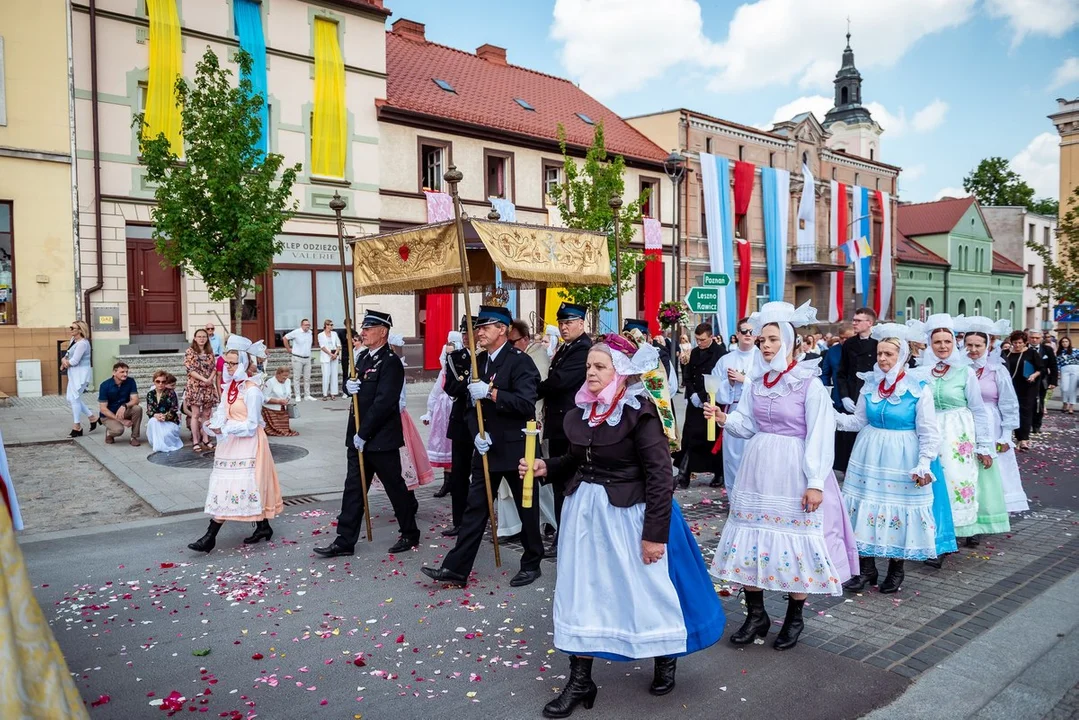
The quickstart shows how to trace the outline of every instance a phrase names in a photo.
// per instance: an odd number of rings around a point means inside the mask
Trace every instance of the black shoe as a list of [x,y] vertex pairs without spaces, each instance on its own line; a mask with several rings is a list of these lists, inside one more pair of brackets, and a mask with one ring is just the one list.
[[[522,533],[519,532],[512,535],[497,538],[500,543],[505,543],[521,541],[523,536]],[[493,538],[492,541],[493,544]]]
[[82,437],[84,434],[83,430],[79,429],[79,430],[72,429],[69,434],[70,438]]
[[686,474],[680,474],[678,477],[678,481],[677,485],[679,489],[688,489],[690,486],[691,480],[690,476],[687,472]]
[[100,424],[100,420],[96,421],[91,421],[90,424],[89,428],[89,432],[93,432],[99,425]]
[[343,556],[353,556],[355,553],[354,548],[346,547],[340,544],[336,541],[327,546],[313,548],[313,552],[322,557],[329,558]]
[[654,660],[654,677],[649,689],[650,694],[657,696],[662,696],[671,692],[675,686],[675,676],[677,659],[673,657],[656,657]]
[[432,579],[436,581],[458,586],[462,588],[466,587],[468,583],[468,578],[444,568],[434,568],[429,566],[421,567],[421,572]]
[[724,482],[722,478],[717,478],[719,479],[714,479],[709,483],[709,487],[715,488],[719,488],[724,486]]
[[248,545],[257,543],[264,539],[268,541],[273,537],[273,530],[268,520],[261,520],[256,523],[256,528],[253,534],[243,540],[243,543]]
[[444,479],[442,486],[440,488],[434,495],[435,498],[442,498],[450,494],[450,485],[448,479]]
[[539,569],[533,570],[524,570],[522,569],[511,579],[510,584],[511,587],[520,587],[528,585],[541,577],[542,573]]
[[542,713],[545,718],[565,718],[570,716],[578,704],[583,704],[586,709],[592,708],[599,689],[592,680],[591,675],[593,659],[570,655],[570,672],[568,680],[559,697],[545,705]]
[[209,552],[213,550],[216,544],[216,537],[224,522],[218,522],[211,519],[206,533],[195,542],[188,544],[188,548],[200,552]]
[[842,587],[846,590],[857,593],[863,592],[869,586],[877,585],[879,577],[874,558],[859,556],[859,574],[853,576],[847,581],[843,583]]
[[389,548],[387,552],[391,554],[395,554],[405,552],[419,546],[419,538],[405,538],[403,535],[394,545]]
[[973,535],[965,538],[965,547],[970,548],[974,548],[980,546],[980,535]]
[[880,583],[879,588],[880,593],[885,594],[890,594],[895,593],[900,589],[905,576],[903,560],[891,559],[889,562],[887,574],[884,581]]
[[441,534],[444,537],[457,537],[461,529],[457,526],[452,527],[452,528],[442,531]]
[[790,598],[788,602],[788,606],[783,625],[773,644],[774,649],[782,651],[794,648],[804,627],[804,621],[802,616],[805,599],[797,600]]
[[930,558],[927,560],[923,560],[922,562],[932,568],[939,570],[944,566],[944,555],[938,555],[934,558]]
[[762,638],[767,635],[771,621],[764,608],[764,593],[762,589],[755,591],[744,591],[747,613],[747,617],[741,628],[731,635],[729,639],[732,644],[739,645],[751,644],[758,637]]

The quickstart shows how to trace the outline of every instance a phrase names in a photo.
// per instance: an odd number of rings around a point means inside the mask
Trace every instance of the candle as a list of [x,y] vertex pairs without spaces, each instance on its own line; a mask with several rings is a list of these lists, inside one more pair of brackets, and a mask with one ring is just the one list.
[[525,455],[527,470],[523,480],[523,486],[521,502],[523,508],[531,508],[533,504],[534,490],[534,473],[533,468],[535,463],[537,438],[539,434],[536,421],[530,419],[527,423],[525,432],[526,436]]
[[[706,391],[708,395],[710,404],[714,407],[716,403],[716,395],[721,378],[710,374],[704,378]],[[708,420],[707,433],[707,440],[713,443],[716,439],[716,421],[714,415]]]

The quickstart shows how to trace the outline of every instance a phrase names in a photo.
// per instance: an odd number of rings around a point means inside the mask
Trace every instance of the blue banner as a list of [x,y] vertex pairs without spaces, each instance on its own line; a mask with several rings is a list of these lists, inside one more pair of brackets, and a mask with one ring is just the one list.
[[247,76],[251,83],[253,94],[262,96],[262,106],[260,114],[261,132],[256,147],[264,154],[269,151],[268,142],[269,119],[268,104],[266,58],[266,48],[260,13],[260,3],[253,0],[233,0],[235,27],[241,49],[250,55],[252,60],[251,74]]

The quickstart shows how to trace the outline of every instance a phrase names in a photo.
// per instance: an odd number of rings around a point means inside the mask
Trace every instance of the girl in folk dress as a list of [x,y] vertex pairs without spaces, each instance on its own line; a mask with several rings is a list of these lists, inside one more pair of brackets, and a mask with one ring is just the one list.
[[904,563],[906,559],[923,560],[936,557],[935,534],[931,464],[939,453],[940,441],[931,387],[924,380],[912,378],[907,370],[908,338],[914,333],[905,325],[886,323],[873,327],[872,337],[878,340],[876,365],[871,371],[858,374],[864,380],[854,415],[835,412],[837,428],[842,431],[858,433],[842,489],[843,500],[854,530],[860,561],[859,573],[843,585],[845,590],[861,592],[869,585],[877,585],[876,557],[889,557],[887,576],[878,588],[883,595],[898,592],[905,576]]
[[421,418],[421,422],[431,428],[429,435],[428,454],[432,467],[447,469],[451,466],[452,444],[446,436],[453,400],[444,390],[445,374],[445,363],[448,353],[460,349],[463,345],[462,334],[457,331],[449,331],[447,341],[441,352],[439,362],[440,370],[435,383],[429,394],[427,401],[427,411]]
[[217,535],[225,520],[256,522],[256,531],[243,542],[253,544],[272,537],[273,531],[268,521],[283,511],[283,505],[279,482],[261,416],[263,397],[262,389],[247,377],[249,359],[245,351],[251,346],[250,341],[237,335],[231,335],[226,346],[222,398],[212,418],[207,424],[207,430],[221,439],[214,456],[214,466],[209,482],[205,512],[212,516],[207,532],[198,540],[187,546],[194,551],[208,552],[215,547]]
[[748,440],[739,471],[738,486],[712,565],[712,574],[719,579],[743,584],[748,615],[742,627],[730,636],[732,644],[745,645],[767,634],[772,623],[764,608],[764,589],[790,593],[785,621],[773,647],[778,650],[793,649],[804,626],[802,611],[808,593],[840,595],[858,560],[853,531],[833,471],[835,422],[829,393],[818,380],[820,358],[798,363],[792,358],[796,348],[795,327],[816,323],[816,310],[807,303],[797,309],[785,302],[769,302],[748,321],[760,338],[761,359],[752,370],[737,410],[729,415],[706,403],[706,417],[714,417],[726,432]]

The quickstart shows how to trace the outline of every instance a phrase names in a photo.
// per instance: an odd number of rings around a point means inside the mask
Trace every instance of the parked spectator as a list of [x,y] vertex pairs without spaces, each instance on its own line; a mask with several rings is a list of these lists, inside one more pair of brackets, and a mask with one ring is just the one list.
[[99,387],[99,410],[106,428],[105,444],[113,444],[116,437],[121,437],[129,427],[131,431],[130,445],[137,447],[141,445],[139,436],[143,415],[143,411],[139,404],[139,398],[135,380],[129,376],[129,366],[122,362],[116,362],[113,367],[112,377],[104,381]]
[[81,417],[86,416],[90,421],[89,431],[93,431],[99,424],[100,416],[94,416],[81,398],[92,381],[91,352],[90,344],[87,338],[89,331],[87,323],[83,321],[74,321],[69,328],[71,335],[67,350],[61,362],[61,369],[67,371],[68,383],[66,397],[72,409],[73,419],[73,426],[69,436],[73,438],[83,436]]
[[220,389],[216,384],[217,362],[206,329],[200,329],[195,332],[193,341],[185,353],[184,365],[187,375],[184,400],[189,418],[194,452],[199,453],[206,449],[213,449],[209,436],[202,423],[209,420],[220,395]]
[[1070,336],[1063,336],[1059,341],[1056,355],[1059,372],[1059,380],[1063,397],[1063,406],[1062,411],[1073,415],[1079,388],[1079,352],[1073,346]]
[[179,410],[179,402],[174,389],[169,389],[170,374],[163,370],[157,370],[153,376],[153,387],[147,394],[146,411],[149,417],[147,425],[147,437],[154,452],[174,452],[184,447],[180,435]]
[[287,437],[298,436],[298,432],[291,430],[288,408],[292,395],[290,375],[290,369],[286,366],[279,366],[273,377],[267,379],[263,388],[264,402],[262,409],[262,415],[265,422],[265,430],[267,435],[272,436]]
[[296,401],[301,401],[305,396],[308,401],[313,401],[310,384],[311,374],[311,356],[314,339],[311,330],[311,321],[305,317],[301,322],[300,327],[293,330],[283,336],[283,345],[291,353],[292,373],[295,378]]
[[334,323],[328,319],[324,321],[324,331],[319,334],[318,340],[320,351],[320,360],[322,371],[322,384],[323,400],[335,400],[337,395],[341,345],[339,337],[333,330]]

